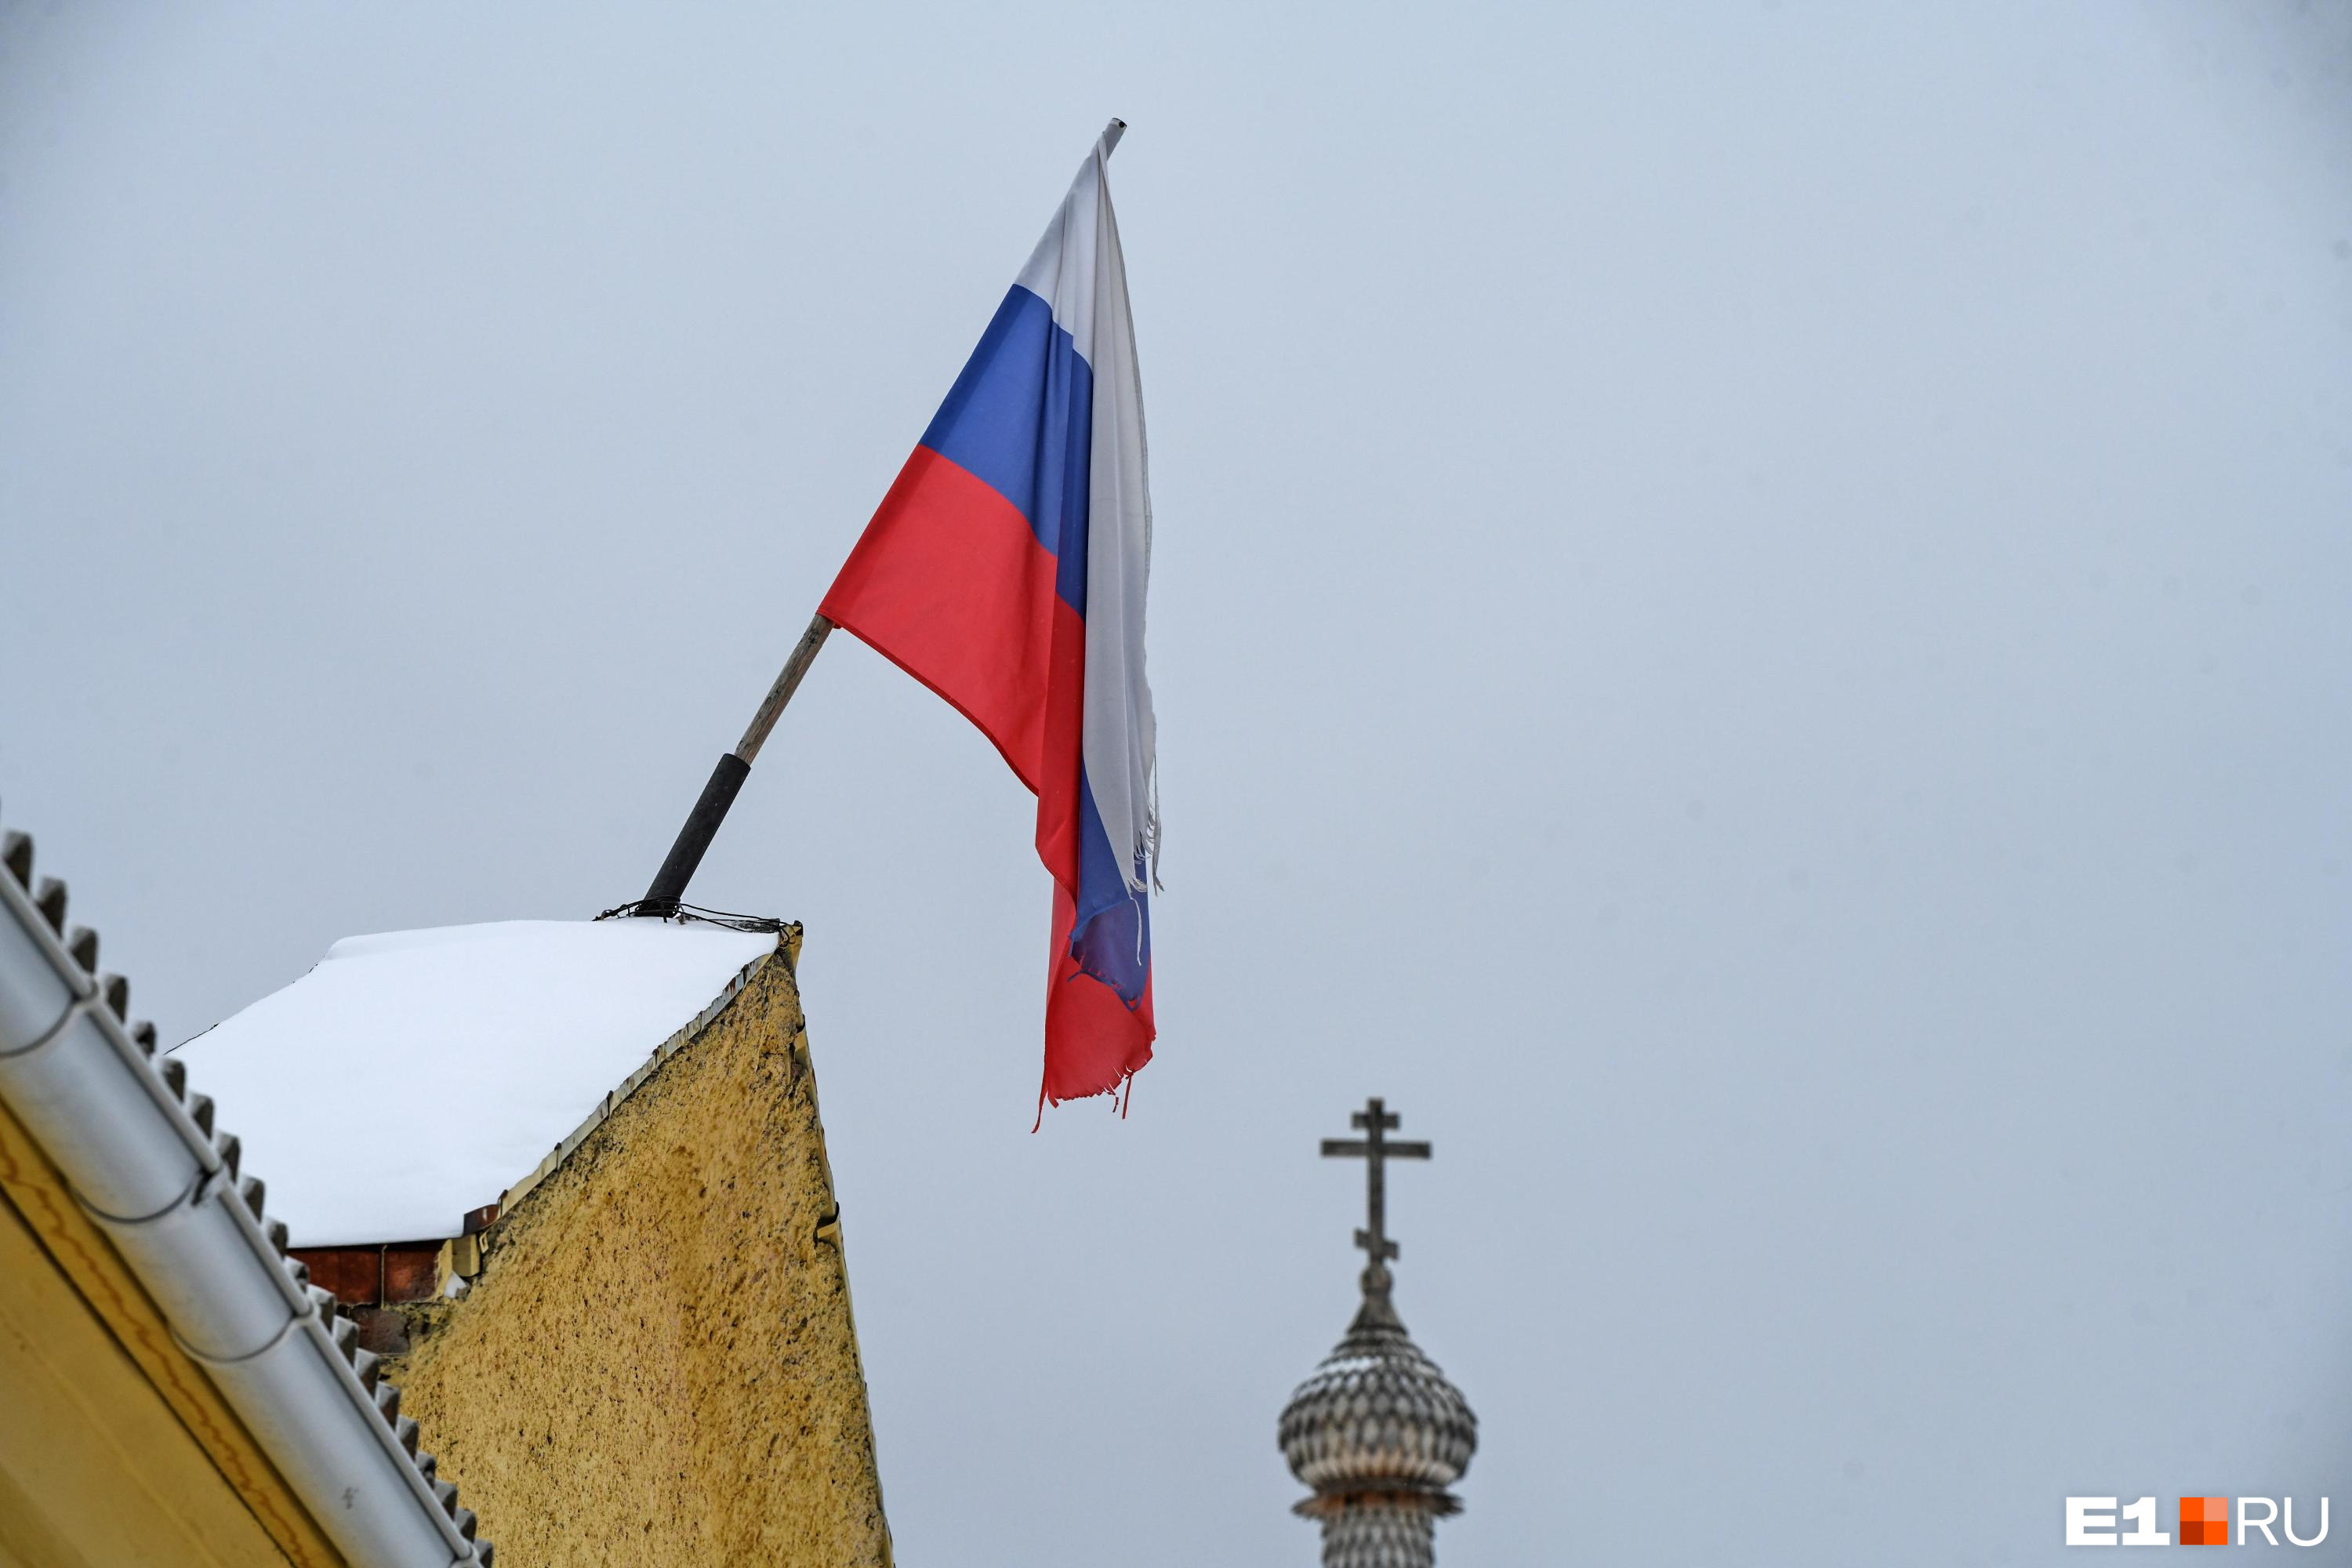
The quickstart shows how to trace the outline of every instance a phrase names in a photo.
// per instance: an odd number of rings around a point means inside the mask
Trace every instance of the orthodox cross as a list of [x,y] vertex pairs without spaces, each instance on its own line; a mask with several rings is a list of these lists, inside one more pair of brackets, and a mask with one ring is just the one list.
[[1385,1233],[1384,1163],[1388,1158],[1429,1159],[1433,1151],[1429,1142],[1388,1141],[1384,1132],[1400,1125],[1399,1116],[1386,1110],[1381,1098],[1371,1097],[1363,1111],[1351,1113],[1351,1125],[1365,1131],[1362,1139],[1325,1139],[1320,1144],[1324,1157],[1354,1156],[1367,1161],[1368,1228],[1357,1230],[1354,1242],[1368,1253],[1367,1290],[1384,1289],[1387,1282],[1386,1260],[1400,1256],[1397,1245]]

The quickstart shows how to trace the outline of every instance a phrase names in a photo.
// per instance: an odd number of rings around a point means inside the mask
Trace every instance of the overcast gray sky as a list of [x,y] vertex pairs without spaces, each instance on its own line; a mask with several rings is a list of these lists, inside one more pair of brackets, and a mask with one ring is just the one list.
[[1313,1563],[1273,1421],[1350,1312],[1361,1176],[1315,1152],[1372,1092],[1437,1152],[1391,1184],[1402,1315],[1483,1419],[1445,1563],[2052,1561],[2069,1492],[2352,1497],[2352,12],[2344,5],[1825,5],[1700,6],[164,7],[0,4],[0,796],[171,1038],[293,979],[343,934],[511,917],[583,917],[638,892],[950,383],[1106,117],[1133,123],[1113,165],[1150,416],[1159,548],[1150,615],[1169,837],[1156,941],[1161,1043],[1125,1121],[1082,1103],[1032,1135],[1048,907],[1024,794],[975,730],[851,639],[829,645],[695,885],[699,900],[805,921],[803,974],[893,1529],[907,1563]]

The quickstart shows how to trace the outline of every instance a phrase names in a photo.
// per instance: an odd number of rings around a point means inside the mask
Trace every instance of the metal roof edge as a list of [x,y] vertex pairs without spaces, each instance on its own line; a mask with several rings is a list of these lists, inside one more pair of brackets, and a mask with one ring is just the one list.
[[0,841],[0,1094],[163,1312],[178,1344],[199,1363],[328,1538],[355,1568],[420,1568],[429,1563],[491,1565],[494,1548],[475,1539],[476,1521],[419,1449],[417,1423],[399,1414],[399,1389],[377,1377],[376,1357],[357,1348],[355,1326],[286,1251],[286,1226],[266,1217],[264,1184],[239,1170],[239,1141],[215,1127],[210,1099],[188,1092],[184,1063],[156,1056],[153,1026],[128,1024],[128,982],[98,973],[96,933],[65,927],[66,886],[51,879],[34,883],[31,839],[11,831]]

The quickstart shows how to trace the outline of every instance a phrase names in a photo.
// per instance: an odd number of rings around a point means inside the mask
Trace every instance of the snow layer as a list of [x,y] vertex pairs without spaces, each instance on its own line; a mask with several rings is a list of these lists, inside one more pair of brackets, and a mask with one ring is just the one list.
[[179,1047],[194,1088],[215,1098],[222,1124],[243,1139],[244,1167],[268,1182],[270,1213],[287,1221],[294,1246],[328,1246],[448,1237],[460,1233],[462,1217],[526,1175],[664,1042],[719,997],[736,975],[775,947],[772,936],[625,918],[600,922],[514,921],[353,937],[336,942],[310,973]]

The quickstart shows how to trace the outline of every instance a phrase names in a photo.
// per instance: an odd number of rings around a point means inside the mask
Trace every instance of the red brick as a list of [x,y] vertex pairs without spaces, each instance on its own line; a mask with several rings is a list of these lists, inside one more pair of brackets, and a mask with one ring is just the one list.
[[384,1300],[389,1303],[429,1300],[435,1296],[436,1284],[436,1264],[439,1249],[439,1243],[418,1246],[393,1246],[384,1249]]
[[375,1247],[289,1249],[289,1254],[308,1265],[312,1283],[331,1292],[345,1305],[373,1305],[381,1300],[380,1253]]

